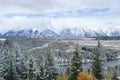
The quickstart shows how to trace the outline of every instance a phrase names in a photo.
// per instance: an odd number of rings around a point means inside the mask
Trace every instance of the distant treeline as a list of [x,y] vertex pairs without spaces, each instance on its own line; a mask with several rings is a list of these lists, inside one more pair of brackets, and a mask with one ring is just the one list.
[[99,37],[93,37],[96,38],[98,41],[98,39],[101,40],[120,40],[120,36],[113,36],[115,37],[111,36],[101,36]]
[[100,40],[120,40],[120,36],[104,36],[94,37],[80,38],[32,38],[25,36],[20,36],[22,37],[14,36],[16,37],[12,36],[8,37],[0,36],[0,38],[14,39],[44,39],[48,40],[46,39],[50,40],[54,39],[63,40],[82,40],[87,39],[91,39],[95,40],[93,39]]

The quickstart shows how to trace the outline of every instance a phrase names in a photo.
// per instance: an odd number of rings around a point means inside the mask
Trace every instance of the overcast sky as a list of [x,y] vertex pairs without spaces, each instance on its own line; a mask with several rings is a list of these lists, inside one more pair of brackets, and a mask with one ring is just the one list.
[[94,29],[109,27],[120,27],[120,0],[0,0],[0,32],[3,33],[11,29],[17,29],[32,28],[47,29],[45,28],[53,29],[57,31],[59,31],[63,28],[72,27],[88,27]]

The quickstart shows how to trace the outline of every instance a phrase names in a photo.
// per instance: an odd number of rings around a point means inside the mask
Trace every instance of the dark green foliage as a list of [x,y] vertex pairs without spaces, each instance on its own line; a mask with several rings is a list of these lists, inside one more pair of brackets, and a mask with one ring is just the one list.
[[7,39],[7,41],[6,39],[3,45],[3,49],[2,53],[3,57],[2,60],[3,58],[2,63],[2,69],[3,73],[2,71],[3,74],[1,74],[5,80],[17,80],[26,79],[27,75],[26,71],[27,71],[25,64],[25,63],[22,58],[22,52],[20,55],[19,51],[22,49],[19,49],[17,45],[15,46],[12,41]]
[[87,46],[83,46],[82,49],[83,50],[87,51],[92,52],[92,48],[91,48]]
[[99,38],[97,37],[93,37],[97,39],[95,40],[100,40],[98,39],[103,40],[120,40],[120,36],[99,36]]
[[103,76],[102,75],[102,69],[101,64],[102,66],[100,58],[100,51],[99,47],[100,49],[100,44],[98,40],[98,45],[96,49],[94,49],[93,54],[94,54],[93,58],[92,67],[92,72],[95,77],[99,80],[102,80]]
[[[14,56],[15,56],[14,65],[14,67],[16,72],[17,80],[22,79],[26,79],[27,77],[27,68],[25,64],[26,63],[23,58],[23,55],[22,57],[16,49]],[[21,54],[22,54],[22,53],[21,52]]]
[[48,52],[46,57],[47,59],[45,63],[45,80],[56,80],[57,76],[57,71],[55,65],[54,66],[55,62],[54,59],[49,49],[49,52]]
[[39,63],[39,68],[40,66],[39,70],[39,73],[37,75],[37,80],[56,80],[58,72],[57,74],[57,70],[55,64],[56,64],[54,60],[53,54],[51,53],[50,48],[49,48],[45,54],[44,52],[44,56],[45,56],[43,60],[42,59],[42,58],[41,56],[41,61],[45,61],[44,62],[43,64],[43,62]]
[[2,67],[1,65],[2,70],[2,74],[1,72],[0,75],[2,75],[5,80],[15,80],[16,78],[15,71],[13,59],[14,61],[14,59],[12,51],[14,49],[11,41],[9,40],[5,40],[5,42],[3,44],[3,49],[1,55],[3,56],[2,61],[2,65],[1,63]]
[[77,77],[80,71],[81,73],[82,69],[82,63],[81,58],[77,49],[75,49],[75,51],[73,53],[73,57],[71,61],[72,65],[71,63],[71,70],[69,80],[77,80]]
[[40,67],[39,75],[38,73],[37,75],[37,79],[35,80],[45,80],[44,72],[44,68],[42,67]]
[[13,44],[11,40],[7,39],[6,39],[4,43],[4,47],[9,47],[10,49],[13,48]]
[[15,75],[14,77],[15,73],[14,75],[13,64],[11,60],[10,59],[10,64],[8,70],[7,74],[8,73],[5,77],[4,76],[5,80],[15,80]]
[[36,80],[40,80],[40,78],[38,74],[37,73],[37,77]]
[[28,75],[28,79],[30,80],[34,80],[34,75],[33,64],[33,60],[31,59],[29,60],[29,64]]

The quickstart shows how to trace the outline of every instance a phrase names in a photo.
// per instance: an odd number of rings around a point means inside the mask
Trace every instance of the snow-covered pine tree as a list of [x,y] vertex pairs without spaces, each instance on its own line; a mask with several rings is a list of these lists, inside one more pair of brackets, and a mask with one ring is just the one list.
[[43,53],[41,54],[40,52],[38,55],[37,53],[35,64],[36,62],[36,71],[35,69],[36,76],[36,80],[45,80],[45,70],[44,66],[45,62],[45,59],[43,55],[45,54]]
[[55,62],[53,56],[51,55],[53,55],[50,50],[51,49],[49,49],[46,54],[46,55],[45,68],[44,66],[45,70],[45,80],[56,80],[57,76],[57,71],[55,66]]
[[15,66],[16,70],[17,80],[19,80],[23,79],[21,80],[25,79],[23,80],[27,79],[27,71],[26,62],[25,64],[26,60],[25,62],[23,55],[24,56],[21,50],[19,53],[16,49],[15,54]]
[[34,73],[33,64],[33,60],[31,59],[30,58],[29,62],[28,75],[28,80],[35,80],[34,77]]
[[4,73],[2,72],[6,71],[2,69],[4,69],[4,64],[3,66],[4,62],[3,64],[4,58],[4,51],[3,42],[0,41],[0,78],[3,78]]
[[[4,78],[6,80],[19,80],[23,79],[24,78],[23,77],[21,73],[23,73],[24,72],[26,68],[23,67],[24,64],[20,62],[23,62],[21,61],[25,62],[21,59],[20,51],[18,54],[18,49],[20,48],[16,47],[19,45],[12,44],[14,43],[10,40],[6,40],[3,44],[2,43],[0,49],[1,53],[0,58],[1,56],[0,64],[1,68],[0,66],[0,76]],[[23,69],[24,69],[24,71],[20,71]],[[25,77],[24,79],[25,80]]]
[[73,51],[73,56],[71,62],[71,66],[70,71],[71,69],[70,74],[69,80],[77,80],[77,78],[80,71],[81,73],[82,69],[82,60],[80,56],[77,48],[76,47],[74,53]]
[[37,79],[35,80],[45,80],[44,71],[44,69],[41,65],[40,67],[39,74],[37,74]]
[[14,46],[12,42],[10,41],[12,40],[5,40],[5,41],[2,46],[2,50],[1,55],[2,55],[1,62],[0,67],[1,65],[0,69],[0,73],[1,75],[0,76],[4,78],[6,80],[16,80],[16,74],[15,76],[16,73],[14,65]]
[[98,40],[98,44],[97,49],[96,47],[93,51],[94,56],[93,57],[92,68],[92,72],[95,77],[99,80],[102,80],[103,79],[102,72],[102,66],[101,68],[102,64],[100,58],[100,52],[101,54],[100,46],[100,42]]

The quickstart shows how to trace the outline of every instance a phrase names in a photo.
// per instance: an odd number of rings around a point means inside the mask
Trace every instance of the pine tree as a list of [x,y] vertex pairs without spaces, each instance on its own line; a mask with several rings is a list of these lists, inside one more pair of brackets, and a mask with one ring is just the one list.
[[34,80],[34,75],[33,64],[33,60],[31,59],[29,60],[29,64],[28,75],[28,79],[30,80]]
[[77,49],[77,47],[73,53],[73,57],[71,61],[72,65],[71,66],[71,71],[70,75],[69,80],[77,80],[77,77],[80,71],[81,73],[82,69],[82,61],[78,51]]
[[4,78],[6,80],[19,80],[24,79],[25,80],[26,79],[26,75],[25,70],[26,72],[26,68],[25,64],[24,66],[25,62],[22,58],[23,58],[22,54],[24,54],[19,52],[21,52],[21,48],[19,48],[19,46],[15,43],[13,43],[13,41],[7,39],[6,41],[5,39],[5,41],[1,43],[0,48],[0,55],[1,53],[0,57],[1,61],[0,59],[0,67],[1,65],[0,70],[0,76]]
[[56,80],[57,76],[57,72],[56,68],[54,64],[55,62],[51,52],[49,48],[47,55],[46,53],[46,58],[47,58],[45,62],[45,77],[46,75],[45,80]]
[[10,65],[8,71],[8,75],[6,76],[6,80],[15,80],[14,74],[15,76],[13,69],[13,64],[11,60],[10,61]]
[[0,76],[1,76],[6,80],[16,80],[16,74],[15,76],[16,71],[14,65],[14,53],[13,49],[14,51],[14,46],[12,42],[10,40],[6,40],[2,45],[2,50],[1,54],[2,60],[0,60],[1,61],[0,64],[1,68],[0,66]]
[[37,74],[37,79],[35,80],[45,80],[44,71],[44,69],[41,65],[40,67],[39,74]]
[[26,79],[27,79],[27,68],[25,64],[25,60],[23,59],[24,57],[23,58],[23,53],[20,53],[23,51],[18,52],[16,49],[15,54],[15,64],[16,72],[17,80]]
[[95,77],[99,80],[102,80],[103,76],[102,75],[102,69],[101,64],[102,66],[100,58],[100,52],[101,54],[99,47],[100,49],[100,42],[98,40],[98,44],[97,48],[95,48],[93,52],[94,56],[93,57],[92,68],[92,72]]
[[37,73],[37,77],[36,80],[40,80],[40,78],[38,74]]

